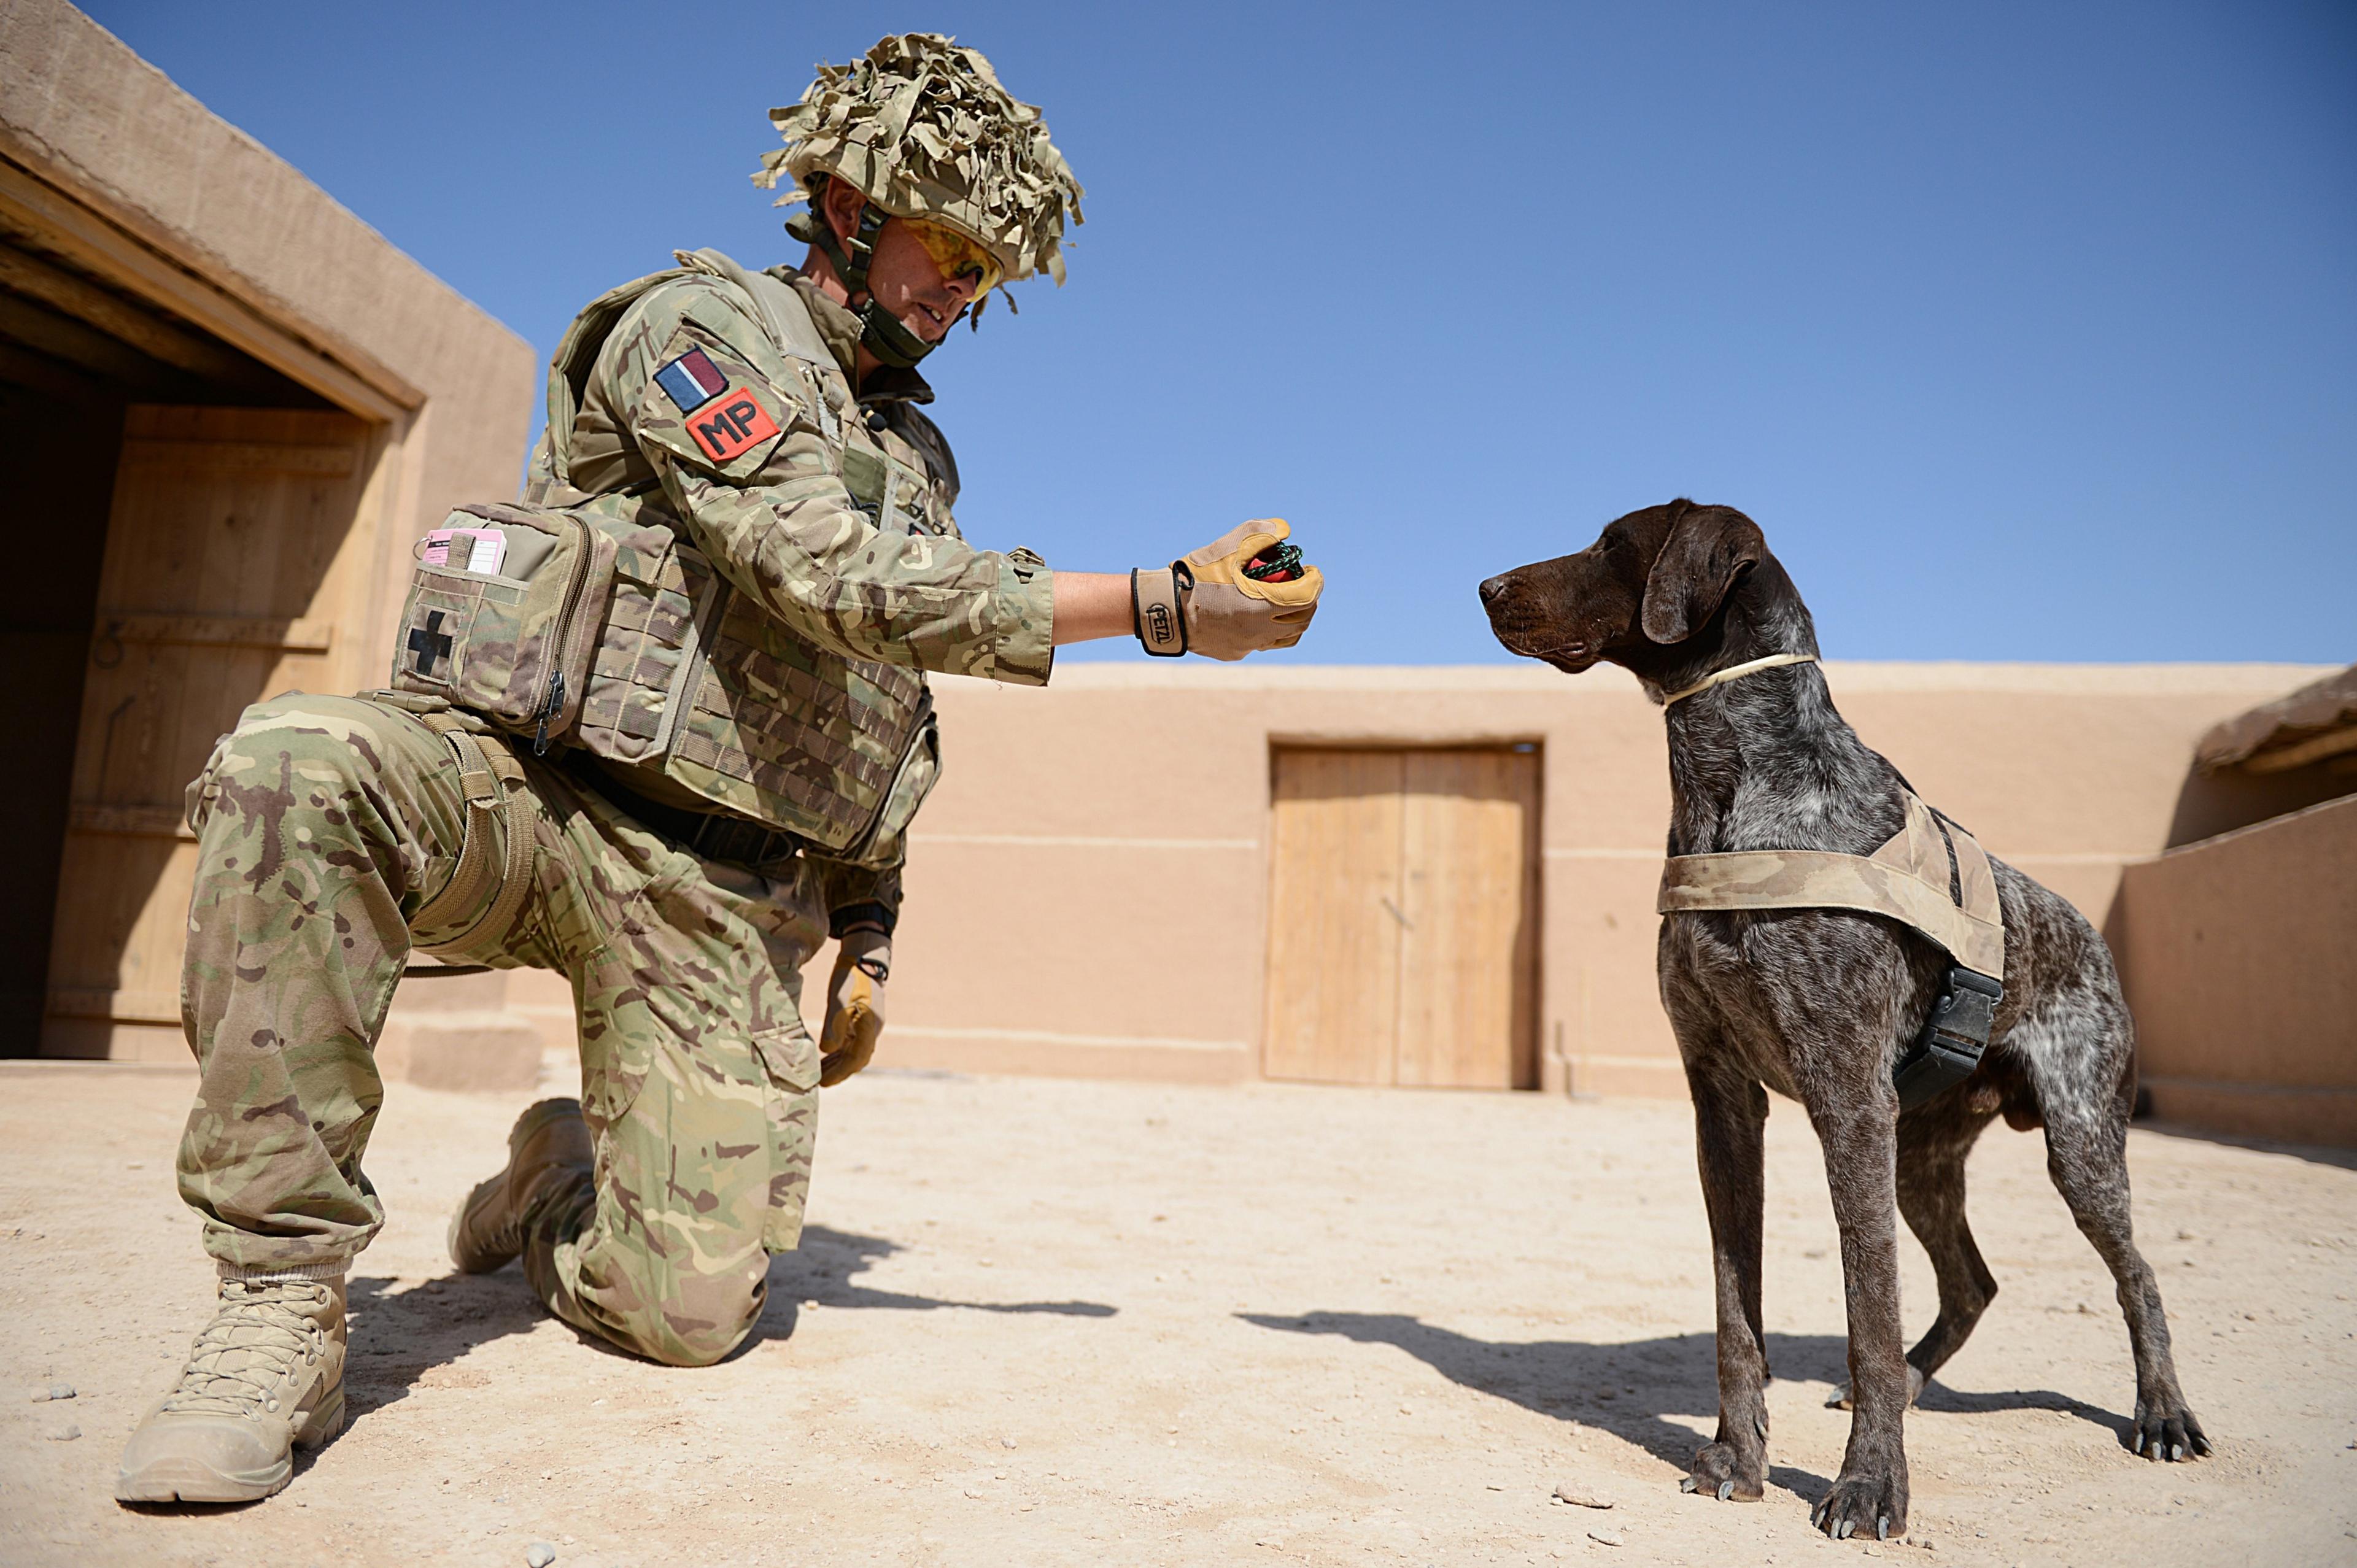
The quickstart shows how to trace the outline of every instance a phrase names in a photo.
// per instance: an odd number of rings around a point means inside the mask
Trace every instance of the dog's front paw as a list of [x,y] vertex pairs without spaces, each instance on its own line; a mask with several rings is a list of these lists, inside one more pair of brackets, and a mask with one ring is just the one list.
[[2140,1399],[2129,1435],[2131,1451],[2153,1460],[2180,1461],[2211,1455],[2212,1446],[2196,1418],[2180,1399],[2148,1402]]
[[1765,1454],[1756,1450],[1749,1455],[1739,1454],[1732,1444],[1714,1441],[1696,1451],[1689,1475],[1681,1480],[1681,1490],[1715,1497],[1719,1500],[1759,1501],[1764,1494]]
[[1811,1523],[1835,1540],[1845,1540],[1856,1536],[1882,1540],[1905,1533],[1907,1526],[1907,1487],[1895,1473],[1844,1473],[1811,1512]]

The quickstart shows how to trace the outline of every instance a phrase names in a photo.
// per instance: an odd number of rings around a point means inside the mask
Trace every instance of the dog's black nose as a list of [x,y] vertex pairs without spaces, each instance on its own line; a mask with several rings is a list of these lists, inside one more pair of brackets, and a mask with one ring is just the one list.
[[1485,606],[1492,603],[1505,592],[1508,585],[1508,575],[1501,575],[1483,581],[1480,585],[1479,592],[1481,600]]

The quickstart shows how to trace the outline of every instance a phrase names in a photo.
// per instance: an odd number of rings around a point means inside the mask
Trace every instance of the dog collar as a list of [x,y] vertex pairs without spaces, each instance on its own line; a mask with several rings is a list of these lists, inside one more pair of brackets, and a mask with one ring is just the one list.
[[1695,684],[1664,696],[1663,702],[1663,708],[1716,686],[1763,670],[1817,661],[1817,655],[1800,653],[1780,653],[1745,661],[1713,673]]

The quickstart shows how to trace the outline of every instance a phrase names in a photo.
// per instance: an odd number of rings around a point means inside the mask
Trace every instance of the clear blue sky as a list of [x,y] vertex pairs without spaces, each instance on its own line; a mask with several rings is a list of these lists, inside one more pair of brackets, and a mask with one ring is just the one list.
[[1835,658],[2088,660],[2357,659],[2357,8],[2331,0],[2000,4],[1248,5],[372,5],[92,0],[91,14],[221,114],[247,130],[545,353],[580,304],[697,244],[762,265],[794,252],[747,175],[774,139],[764,113],[888,30],[944,30],[988,51],[1014,92],[1039,104],[1090,193],[1066,289],[1040,280],[927,364],[966,478],[961,522],[983,544],[1032,544],[1057,565],[1110,570],[1170,557],[1250,515],[1286,514],[1330,578],[1326,607],[1297,659],[1323,662],[1495,660],[1472,585],[1493,570],[1584,546],[1611,516],[1682,493],[1745,509],[1794,573]]

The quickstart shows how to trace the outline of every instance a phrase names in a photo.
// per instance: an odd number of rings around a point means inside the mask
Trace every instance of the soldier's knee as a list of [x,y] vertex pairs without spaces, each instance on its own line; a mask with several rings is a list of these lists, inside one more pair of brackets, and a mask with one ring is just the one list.
[[744,1329],[726,1337],[702,1336],[667,1337],[652,1345],[645,1351],[649,1358],[664,1365],[684,1369],[699,1369],[717,1364],[742,1343],[750,1331],[749,1323]]
[[758,1286],[749,1293],[688,1293],[657,1304],[646,1313],[627,1313],[597,1325],[601,1335],[629,1352],[667,1366],[696,1369],[716,1364],[736,1349],[751,1333],[762,1307],[765,1294]]
[[647,1337],[645,1354],[667,1365],[690,1368],[714,1365],[734,1351],[751,1334],[766,1302],[766,1254],[762,1254],[759,1273],[739,1270],[719,1274],[695,1274],[675,1278],[656,1313],[656,1331]]
[[[766,1302],[767,1254],[757,1247],[727,1262],[705,1257],[701,1266],[683,1269],[658,1251],[619,1244],[608,1235],[578,1249],[558,1248],[549,1253],[546,1281],[533,1280],[554,1311],[627,1351],[662,1364],[679,1367],[707,1367],[727,1357],[752,1332]],[[527,1253],[528,1273],[535,1258]]]

